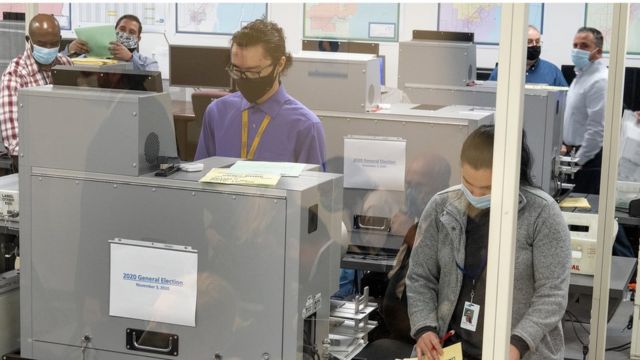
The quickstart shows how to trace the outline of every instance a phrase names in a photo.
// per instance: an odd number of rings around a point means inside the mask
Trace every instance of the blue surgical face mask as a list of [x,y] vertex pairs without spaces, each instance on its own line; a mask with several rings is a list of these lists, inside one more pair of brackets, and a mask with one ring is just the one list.
[[480,197],[475,196],[468,190],[464,184],[461,184],[461,187],[464,194],[471,205],[478,209],[486,209],[490,207],[491,197],[490,199],[490,194],[485,195]]
[[580,71],[585,69],[590,63],[589,58],[591,52],[585,50],[577,49],[572,49],[571,57],[576,69]]
[[51,64],[55,60],[58,53],[58,47],[52,48],[47,48],[38,46],[32,43],[33,49],[32,53],[35,60],[39,63],[45,65]]

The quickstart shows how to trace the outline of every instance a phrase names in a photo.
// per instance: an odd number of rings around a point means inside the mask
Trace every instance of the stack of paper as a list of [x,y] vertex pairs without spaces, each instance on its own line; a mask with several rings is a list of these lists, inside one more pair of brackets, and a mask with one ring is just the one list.
[[280,179],[280,175],[258,174],[247,174],[231,172],[229,168],[213,168],[203,177],[198,181],[200,182],[219,183],[226,184],[249,185],[275,186]]
[[108,65],[117,64],[118,62],[117,60],[91,57],[87,57],[85,58],[73,58],[72,61],[74,65]]

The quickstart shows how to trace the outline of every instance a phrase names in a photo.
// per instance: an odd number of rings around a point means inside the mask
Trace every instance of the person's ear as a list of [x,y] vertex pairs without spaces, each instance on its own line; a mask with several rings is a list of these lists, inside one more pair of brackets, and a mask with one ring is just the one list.
[[278,72],[279,74],[283,71],[286,64],[286,57],[284,56],[282,56],[279,61],[277,65]]
[[25,35],[25,41],[28,42],[30,41],[30,36],[29,35]]

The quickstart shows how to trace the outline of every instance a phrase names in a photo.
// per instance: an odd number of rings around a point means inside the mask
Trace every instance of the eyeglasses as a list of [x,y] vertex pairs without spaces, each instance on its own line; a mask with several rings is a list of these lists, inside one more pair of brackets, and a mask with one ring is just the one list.
[[541,39],[536,40],[528,39],[527,41],[527,45],[528,47],[533,46],[542,46],[543,42]]
[[265,66],[259,70],[247,71],[242,71],[238,69],[235,65],[229,64],[226,69],[232,78],[236,80],[239,79],[256,79],[262,77],[262,72],[266,69],[275,65],[272,63]]

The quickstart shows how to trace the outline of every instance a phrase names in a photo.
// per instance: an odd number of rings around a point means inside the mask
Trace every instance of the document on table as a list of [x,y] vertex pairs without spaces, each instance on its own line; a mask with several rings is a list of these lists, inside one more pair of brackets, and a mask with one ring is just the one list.
[[229,168],[213,168],[203,177],[198,181],[201,182],[218,183],[227,184],[250,185],[275,186],[281,177],[280,175],[266,174],[251,174],[235,173],[231,172]]
[[[443,353],[440,357],[440,360],[463,360],[462,349],[461,343],[460,342],[453,345],[443,348]],[[417,356],[416,358],[406,358],[403,360],[418,360]]]
[[82,40],[88,43],[90,51],[86,56],[101,58],[112,56],[109,50],[109,42],[116,41],[116,33],[113,25],[104,25],[102,26],[80,27],[74,29],[78,39]]
[[618,179],[619,180],[634,182],[640,182],[640,127],[634,113],[629,110],[624,110],[621,127],[620,148],[619,170]]
[[290,177],[299,177],[307,164],[285,162],[252,161],[240,160],[230,167],[231,173],[242,174],[269,174]]
[[591,209],[591,206],[586,198],[576,197],[574,198],[566,198],[561,201],[559,205],[560,207],[565,208],[578,208]]

